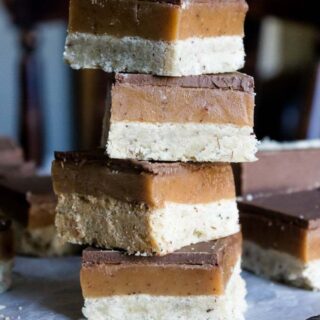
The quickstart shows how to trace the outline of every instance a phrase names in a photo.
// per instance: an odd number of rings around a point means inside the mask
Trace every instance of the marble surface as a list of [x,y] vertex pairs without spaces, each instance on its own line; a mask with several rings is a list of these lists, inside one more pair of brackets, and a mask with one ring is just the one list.
[[[0,319],[11,320],[76,320],[83,319],[81,314],[82,300],[79,279],[80,257],[49,259],[23,258],[16,258],[16,263],[14,271],[14,284],[12,289],[4,294],[0,295]],[[248,294],[247,298],[248,304],[248,309],[245,320],[304,320],[312,316],[320,314],[320,293],[311,292],[293,288],[265,280],[245,272],[243,275],[247,283]]]

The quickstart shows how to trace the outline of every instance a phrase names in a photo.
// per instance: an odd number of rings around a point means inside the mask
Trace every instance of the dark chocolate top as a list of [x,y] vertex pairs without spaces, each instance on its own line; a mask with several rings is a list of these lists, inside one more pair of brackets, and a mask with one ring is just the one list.
[[204,163],[191,163],[169,162],[164,162],[142,161],[127,159],[128,160],[116,159],[110,159],[105,153],[104,149],[95,149],[97,150],[83,151],[55,152],[55,160],[65,162],[70,162],[76,165],[80,166],[87,162],[94,162],[100,165],[105,165],[108,169],[113,170],[117,170],[140,173],[147,173],[157,175],[169,175],[180,171],[187,170],[199,170],[205,166],[206,167],[211,166],[209,165],[216,166],[220,164]]
[[240,233],[214,241],[198,243],[198,244],[187,246],[170,254],[161,257],[159,256],[137,256],[127,255],[124,251],[102,250],[91,248],[89,248],[83,251],[83,264],[98,264],[102,263],[107,264],[150,264],[169,265],[173,264],[177,265],[210,265],[217,266],[221,264],[223,257],[226,253],[228,248],[230,248],[233,243],[241,241],[241,234]]
[[264,215],[265,216],[278,219],[287,223],[293,223],[303,228],[310,229],[320,228],[320,189],[316,189],[307,191],[275,195],[255,198],[251,201],[239,201],[238,205],[241,213],[248,214]]
[[195,76],[173,77],[156,76],[144,74],[116,74],[115,79],[116,83],[125,83],[142,86],[144,85],[176,87],[195,88],[202,88],[217,89],[241,91],[249,93],[254,93],[254,81],[253,77],[237,72],[234,73],[216,74]]
[[0,216],[0,232],[6,231],[6,230],[10,229],[11,225],[11,221],[9,219],[5,218],[4,218]]

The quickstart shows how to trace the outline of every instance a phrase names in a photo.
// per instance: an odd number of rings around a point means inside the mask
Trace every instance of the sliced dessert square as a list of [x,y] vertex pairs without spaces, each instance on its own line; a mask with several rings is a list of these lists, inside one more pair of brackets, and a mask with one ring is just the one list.
[[175,320],[182,319],[205,320],[228,319],[243,320],[246,307],[245,296],[245,286],[240,274],[241,244],[241,235],[237,234],[218,240],[189,246],[163,257],[156,257],[128,256],[122,252],[116,251],[103,251],[95,249],[88,249],[83,252],[83,259],[81,271],[81,285],[85,302],[83,313],[89,320],[104,319],[138,320],[142,319]]
[[254,272],[272,279],[286,282],[298,286],[316,290],[320,290],[320,189],[277,195],[256,198],[251,201],[239,201],[240,217],[244,239],[244,243],[243,264],[245,268]]
[[148,73],[160,75],[175,76],[233,72],[243,67],[245,54],[243,45],[244,27],[244,21],[248,7],[244,0],[229,0],[225,1],[215,0],[155,0],[98,0],[94,1],[82,0],[71,0],[70,5],[68,34],[64,56],[73,68],[100,68],[107,72],[127,72]]
[[142,252],[150,255],[154,254],[163,255],[190,244],[224,237],[239,232],[238,213],[236,204],[234,183],[231,166],[227,164],[195,163],[158,163],[142,161],[110,159],[104,153],[102,149],[97,151],[56,153],[52,168],[54,189],[58,197],[56,223],[59,233],[63,239],[69,242],[87,245],[94,245],[104,248],[120,248],[126,250],[130,253]]
[[104,121],[103,144],[106,145],[108,155],[112,158],[163,161],[233,162],[254,161],[257,143],[253,131],[254,99],[254,81],[252,77],[239,73],[221,75],[208,75],[174,78],[134,74],[117,74],[111,78],[108,88],[107,109]]

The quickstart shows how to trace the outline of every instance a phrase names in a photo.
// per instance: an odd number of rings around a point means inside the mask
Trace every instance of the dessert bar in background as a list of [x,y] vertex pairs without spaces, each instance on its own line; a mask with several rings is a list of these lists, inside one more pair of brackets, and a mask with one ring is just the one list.
[[247,269],[257,274],[273,279],[286,282],[297,286],[316,290],[320,290],[320,189],[255,198],[251,201],[239,201],[240,217],[244,240],[243,266]]
[[309,141],[301,141],[286,143],[278,143],[270,141],[265,141],[259,146],[259,150],[257,154],[258,161],[251,163],[233,164],[235,174],[235,178],[237,191],[237,195],[246,197],[266,195],[277,193],[281,193],[306,190],[316,188],[320,186],[320,140],[311,140]]
[[11,222],[0,215],[0,294],[10,288],[12,281],[11,275],[13,266],[14,252],[13,241],[14,243],[11,227]]
[[38,256],[59,256],[76,252],[76,248],[69,244],[64,243],[58,236],[54,223],[55,217],[55,208],[57,201],[52,189],[51,177],[47,177],[33,176],[34,177],[15,178],[11,177],[9,180],[0,180],[0,212],[9,218],[13,220],[16,252],[20,254],[24,254]]
[[58,197],[56,224],[60,235],[65,240],[73,243],[95,245],[105,248],[119,248],[127,250],[129,253],[140,252],[163,255],[190,244],[224,237],[239,232],[238,213],[235,197],[235,189],[231,166],[227,164],[193,163],[158,163],[141,161],[109,159],[102,150],[87,152],[78,152],[56,153],[52,169],[54,189]]
[[252,77],[239,73],[231,73],[220,75],[207,75],[173,78],[134,74],[117,74],[109,81],[114,84],[108,86],[107,108],[104,124],[103,143],[107,148],[107,152],[110,158],[167,161],[229,162],[254,161],[257,143],[253,130],[254,98],[254,81]]
[[238,234],[214,241],[189,246],[163,257],[145,257],[129,256],[119,251],[113,251],[90,249],[84,250],[81,274],[81,285],[85,301],[83,313],[89,320],[106,319],[139,320],[144,319],[166,319],[175,320],[179,319],[208,320],[225,319],[240,320],[244,319],[243,314],[246,308],[245,297],[245,285],[240,276],[241,242],[241,235]]
[[9,165],[7,164],[16,165],[20,165],[24,162],[24,158],[22,149],[18,146],[16,145],[14,141],[9,138],[5,137],[0,137],[0,166]]
[[24,176],[30,176],[35,174],[35,164],[32,162],[26,162],[24,159],[24,155],[22,150],[11,138],[1,136],[0,139],[0,179],[5,177]]
[[75,69],[86,68],[100,68],[107,72],[133,72],[172,76],[192,75],[231,72],[241,69],[244,65],[244,59],[245,55],[243,42],[244,30],[244,22],[248,6],[244,0],[229,0],[225,1],[215,0],[208,1],[190,0],[163,0],[159,1],[121,0],[99,0],[95,1],[81,0],[71,0],[70,4],[68,33],[64,56],[67,62]]

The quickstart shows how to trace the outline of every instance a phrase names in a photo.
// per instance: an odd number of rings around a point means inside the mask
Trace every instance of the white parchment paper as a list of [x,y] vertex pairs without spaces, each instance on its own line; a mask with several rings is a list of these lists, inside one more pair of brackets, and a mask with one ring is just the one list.
[[[48,259],[24,258],[16,258],[16,265],[14,271],[14,284],[12,289],[7,293],[0,295],[0,319],[13,320],[77,320],[82,319],[81,310],[83,302],[79,282],[80,257]],[[247,299],[249,307],[246,316],[246,320],[305,320],[309,317],[320,314],[320,293],[305,291],[274,283],[244,272],[244,277],[247,283],[248,294]]]

